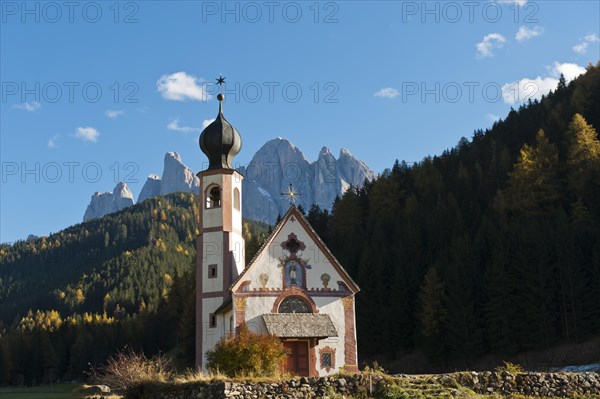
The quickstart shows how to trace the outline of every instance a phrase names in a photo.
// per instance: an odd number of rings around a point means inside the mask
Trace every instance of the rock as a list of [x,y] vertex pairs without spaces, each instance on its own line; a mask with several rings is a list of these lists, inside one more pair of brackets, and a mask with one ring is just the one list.
[[178,192],[189,192],[198,193],[199,185],[199,180],[192,170],[183,163],[180,156],[177,152],[169,152],[165,154],[162,178],[155,174],[150,174],[147,179],[142,189],[138,198],[138,203],[153,196],[162,195]]
[[84,215],[83,222],[96,218],[101,217],[107,214],[119,211],[132,205],[133,205],[133,195],[127,186],[125,182],[119,182],[112,192],[101,193],[97,192],[93,195]]
[[326,146],[322,148],[316,161],[311,164],[301,151],[287,139],[277,138],[268,142],[257,151],[248,166],[240,168],[240,172],[245,175],[243,187],[243,214],[247,218],[273,224],[276,220],[278,215],[283,215],[289,207],[289,199],[281,194],[289,190],[289,184],[293,185],[294,192],[299,193],[296,205],[302,205],[307,212],[312,204],[316,204],[323,209],[330,210],[336,197],[342,195],[351,185],[356,187],[361,186],[365,179],[372,180],[375,176],[372,170],[363,162],[358,160],[346,149],[342,149],[337,161]]
[[143,201],[154,196],[160,195],[161,189],[161,177],[155,174],[150,174],[147,179],[139,195],[138,199],[138,203]]
[[185,165],[183,163],[178,153],[174,152],[169,152],[165,155],[164,162],[164,166],[161,184],[160,194],[164,195],[176,192],[198,192],[199,184],[199,180],[192,170]]
[[[249,164],[238,169],[245,177],[243,184],[243,214],[246,218],[274,224],[278,215],[282,215],[289,209],[289,199],[282,196],[282,192],[287,192],[291,183],[295,192],[300,194],[296,205],[302,205],[307,212],[314,203],[323,209],[330,210],[336,197],[342,195],[351,186],[360,187],[365,179],[370,180],[375,178],[373,171],[363,162],[358,160],[346,149],[341,149],[337,160],[326,146],[322,148],[316,161],[310,163],[301,151],[287,139],[277,138],[266,143],[257,151]],[[199,180],[193,171],[183,163],[179,154],[175,152],[165,153],[162,177],[156,174],[149,175],[138,196],[138,203],[153,196],[164,195],[176,192],[192,192],[198,194]],[[103,205],[111,202],[109,198],[95,199],[93,198],[84,217],[84,221],[123,209],[112,205]],[[128,201],[126,206],[132,205],[134,201]],[[105,196],[98,193],[94,196]]]

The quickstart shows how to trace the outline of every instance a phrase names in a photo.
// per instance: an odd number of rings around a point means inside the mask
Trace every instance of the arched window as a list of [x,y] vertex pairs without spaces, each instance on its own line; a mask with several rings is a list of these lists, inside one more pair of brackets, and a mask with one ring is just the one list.
[[279,313],[310,313],[310,308],[308,304],[302,299],[298,297],[289,297],[284,299],[281,303],[279,307]]
[[205,196],[206,198],[206,207],[207,209],[219,207],[221,206],[221,190],[219,186],[211,186],[207,191]]
[[236,187],[234,190],[234,196],[233,200],[234,208],[238,210],[240,210],[240,192],[238,188]]

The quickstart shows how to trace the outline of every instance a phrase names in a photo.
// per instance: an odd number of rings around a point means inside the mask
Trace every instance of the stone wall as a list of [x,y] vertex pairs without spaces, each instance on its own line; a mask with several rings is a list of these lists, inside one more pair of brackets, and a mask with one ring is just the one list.
[[600,394],[600,374],[591,372],[585,373],[539,373],[535,372],[514,374],[507,372],[471,372],[469,373],[457,373],[455,379],[459,385],[469,388],[478,393],[485,394],[497,393],[502,394],[522,394],[536,396],[569,397],[575,394]]
[[252,399],[263,398],[280,399],[303,398],[321,398],[329,396],[334,393],[349,396],[364,396],[368,385],[368,377],[364,377],[357,375],[344,378],[338,377],[300,378],[279,382],[197,382],[181,384],[160,384],[154,383],[141,386],[128,392],[125,398],[130,399],[225,399],[229,398],[240,399]]
[[533,396],[556,397],[571,397],[575,394],[591,394],[600,395],[600,375],[596,373],[524,373],[514,374],[506,372],[463,372],[459,373],[432,375],[401,375],[389,376],[361,374],[343,377],[299,378],[281,382],[194,382],[182,384],[162,383],[147,384],[132,390],[126,395],[126,399],[252,399],[265,398],[272,399],[317,398],[340,396],[359,398],[367,398],[372,396],[370,392],[382,392],[386,386],[396,386],[408,392],[427,389],[437,388],[453,391],[466,388],[480,394],[521,394]]

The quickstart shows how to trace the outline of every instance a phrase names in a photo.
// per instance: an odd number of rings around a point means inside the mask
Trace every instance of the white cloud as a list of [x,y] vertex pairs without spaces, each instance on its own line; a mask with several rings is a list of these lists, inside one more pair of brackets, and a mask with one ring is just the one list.
[[493,114],[489,113],[485,115],[487,117],[489,121],[494,122],[500,120],[500,116]]
[[583,54],[586,52],[588,47],[589,43],[585,42],[581,42],[574,46],[573,49],[576,53]]
[[502,93],[503,99],[506,104],[515,104],[525,102],[529,100],[540,99],[543,95],[547,95],[550,91],[556,89],[559,82],[560,75],[563,74],[567,82],[569,82],[586,71],[585,68],[576,64],[555,62],[551,67],[547,67],[549,76],[543,77],[539,76],[534,79],[526,78],[506,84],[502,86]]
[[396,89],[389,87],[386,88],[383,88],[374,94],[375,97],[386,98],[394,98],[398,96],[400,92]]
[[593,43],[597,43],[600,42],[600,38],[594,33],[593,34],[589,34],[584,37],[582,41],[574,46],[573,49],[576,53],[582,54],[586,53],[588,48],[589,44]]
[[531,39],[540,35],[544,32],[543,28],[537,26],[533,28],[529,28],[525,26],[521,26],[515,36],[516,40],[520,42],[523,41]]
[[34,112],[40,109],[42,105],[38,102],[25,102],[23,103],[14,105],[13,108],[24,110],[30,112]]
[[176,118],[167,125],[167,128],[170,130],[187,133],[195,131],[201,132],[201,129],[187,126],[180,126],[179,124],[179,120],[180,119]]
[[78,127],[74,136],[76,138],[81,140],[85,142],[92,142],[96,143],[97,142],[100,135],[100,134],[95,128],[91,127]]
[[576,64],[570,63],[562,63],[555,62],[552,67],[549,67],[548,69],[551,75],[557,78],[559,78],[562,73],[568,83],[569,82],[577,77],[582,74],[586,72],[585,68]]
[[207,119],[205,120],[204,120],[202,124],[202,128],[204,129],[210,125],[215,119]]
[[492,51],[497,48],[502,48],[506,42],[506,38],[502,35],[498,33],[492,33],[485,36],[482,41],[476,44],[478,54],[478,58],[493,57],[494,55]]
[[526,4],[528,0],[496,0],[496,2],[503,4],[516,4],[520,7],[522,7]]
[[165,99],[179,101],[191,100],[202,101],[206,101],[212,98],[210,94],[206,92],[206,87],[201,83],[204,81],[192,75],[189,75],[185,72],[181,71],[168,75],[163,75],[157,82],[157,89]]
[[111,119],[115,119],[124,114],[124,111],[120,110],[107,110],[106,112],[106,116]]
[[47,144],[48,148],[56,148],[57,146],[56,142],[60,136],[60,135],[56,134],[58,135],[51,136],[53,137],[49,139]]

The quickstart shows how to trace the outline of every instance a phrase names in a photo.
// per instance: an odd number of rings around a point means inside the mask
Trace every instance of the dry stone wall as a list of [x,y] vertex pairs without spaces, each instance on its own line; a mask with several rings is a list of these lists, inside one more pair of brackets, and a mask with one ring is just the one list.
[[587,394],[600,395],[600,375],[596,373],[524,373],[514,374],[506,372],[463,372],[450,374],[416,376],[410,375],[400,375],[390,376],[359,374],[353,376],[339,377],[303,378],[280,382],[200,382],[181,384],[147,384],[132,390],[126,395],[126,399],[255,399],[262,398],[273,399],[318,398],[341,396],[359,398],[373,397],[372,392],[379,392],[387,385],[397,385],[401,387],[436,386],[452,390],[467,388],[479,394],[520,394],[544,397],[571,397],[575,394]]

